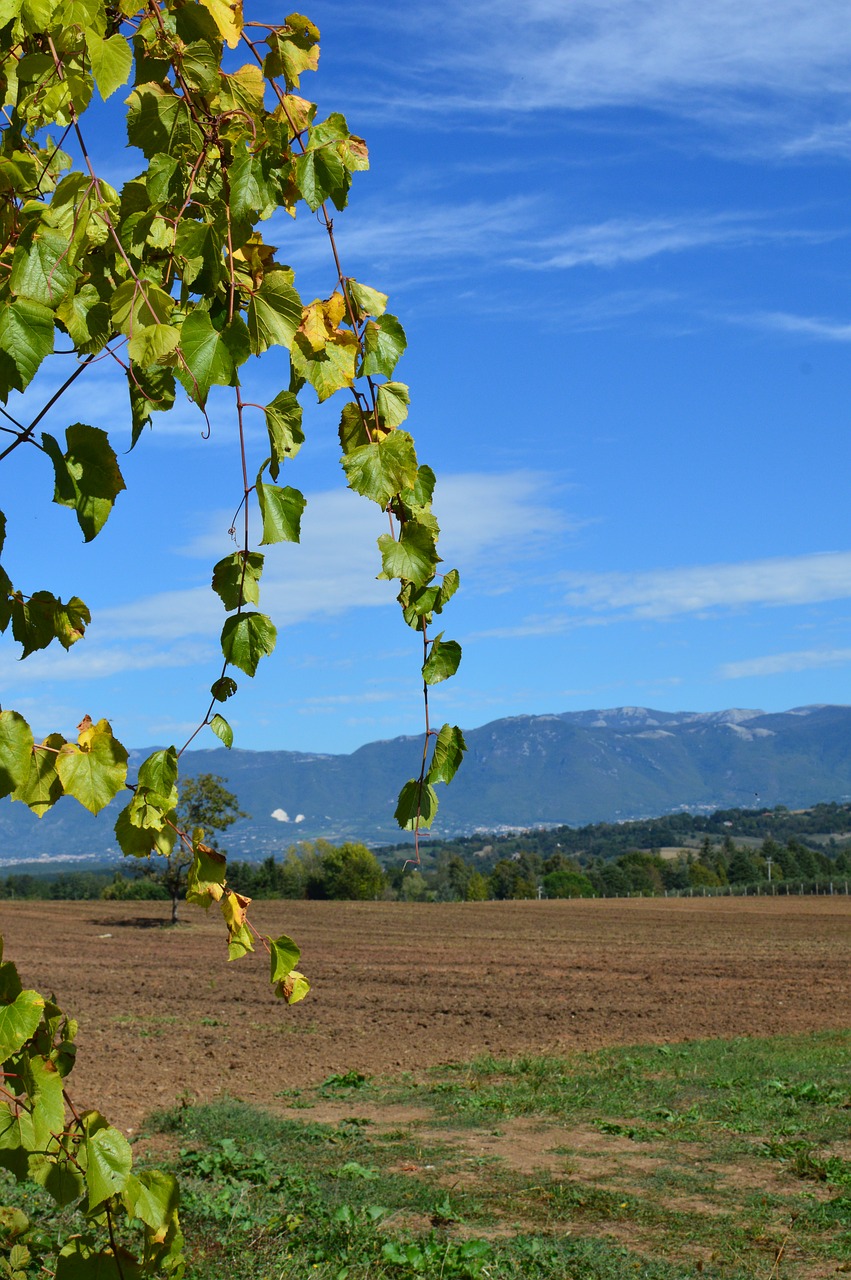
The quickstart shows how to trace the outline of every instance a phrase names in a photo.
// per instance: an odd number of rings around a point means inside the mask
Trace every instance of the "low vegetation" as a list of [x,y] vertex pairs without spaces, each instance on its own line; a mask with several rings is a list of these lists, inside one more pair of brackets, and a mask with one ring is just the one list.
[[[183,1187],[182,1219],[189,1250],[188,1280],[242,1280],[248,1257],[253,1280],[406,1280],[410,1277],[537,1277],[547,1280],[675,1280],[700,1274],[710,1280],[797,1280],[847,1271],[851,1248],[851,1160],[847,1063],[851,1033],[835,1032],[796,1038],[746,1039],[626,1048],[562,1058],[481,1059],[468,1065],[438,1068],[421,1079],[371,1080],[354,1071],[337,1072],[314,1090],[287,1089],[279,1100],[284,1115],[250,1109],[234,1099],[201,1108],[185,1103],[154,1117],[135,1147],[136,1160],[167,1161]],[[32,1276],[51,1228],[44,1203],[37,1230],[16,1239],[30,1251]],[[0,1259],[9,1258],[15,1232],[10,1216]]]

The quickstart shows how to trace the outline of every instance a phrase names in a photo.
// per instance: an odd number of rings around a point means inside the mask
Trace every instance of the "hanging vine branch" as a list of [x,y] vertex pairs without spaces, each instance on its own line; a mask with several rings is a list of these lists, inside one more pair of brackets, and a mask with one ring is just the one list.
[[[293,12],[283,24],[244,23],[241,0],[0,0],[0,342],[1,462],[24,445],[43,454],[48,496],[74,513],[86,543],[99,536],[125,486],[113,439],[97,424],[71,422],[61,438],[41,425],[97,362],[109,360],[127,387],[130,447],[184,394],[209,428],[205,407],[213,386],[234,388],[233,434],[241,533],[238,549],[212,567],[212,588],[223,605],[222,664],[199,724],[184,746],[153,752],[128,784],[128,754],[107,720],[83,717],[73,740],[56,731],[37,743],[23,715],[11,708],[0,710],[0,791],[41,816],[66,794],[97,814],[124,790],[131,793],[115,824],[117,842],[126,856],[168,855],[179,839],[192,849],[188,900],[223,912],[231,960],[264,945],[276,994],[290,1003],[307,992],[292,939],[258,936],[247,918],[249,901],[228,884],[226,861],[204,844],[204,831],[180,832],[176,819],[179,755],[205,727],[230,748],[234,734],[221,709],[276,645],[276,626],[260,606],[265,553],[251,544],[249,511],[256,503],[262,531],[258,547],[299,540],[305,497],[281,479],[304,442],[301,395],[311,390],[321,402],[344,392],[339,434],[346,483],[386,513],[390,528],[378,538],[379,578],[395,582],[404,621],[421,635],[424,721],[421,769],[402,789],[395,817],[417,840],[438,811],[436,784],[451,782],[466,749],[460,728],[429,724],[428,688],[456,673],[461,655],[459,644],[429,630],[458,587],[457,571],[440,572],[433,472],[420,462],[408,430],[409,388],[395,377],[407,338],[384,293],[345,274],[333,217],[346,207],[354,175],[368,168],[367,146],[336,112],[319,121],[316,106],[299,95],[301,76],[318,68],[319,31],[307,17]],[[53,1004],[22,988],[13,966],[0,963],[0,1164],[38,1180],[63,1203],[84,1193],[88,1230],[68,1243],[55,1276],[180,1274],[176,1192],[160,1175],[132,1175],[121,1136],[96,1113],[77,1114],[59,1085],[70,1065],[73,1030]],[[0,567],[0,624],[26,657],[57,642],[66,650],[83,639],[92,618],[84,600],[14,583]],[[327,233],[333,287],[328,297],[302,301],[291,269],[264,238],[261,224],[279,209],[295,217],[306,205]],[[117,191],[99,171],[87,140],[86,114],[95,93],[106,101],[132,81],[126,104],[126,139],[145,158],[141,172]],[[249,358],[288,353],[289,380],[268,403],[256,404],[246,386]],[[40,370],[72,355],[75,366],[32,417],[16,408],[18,398],[37,389]],[[115,1232],[122,1216],[145,1224],[142,1253],[125,1254]],[[263,413],[267,437],[261,457],[251,458],[244,423],[248,409]],[[6,519],[0,512],[0,556],[6,540]]]

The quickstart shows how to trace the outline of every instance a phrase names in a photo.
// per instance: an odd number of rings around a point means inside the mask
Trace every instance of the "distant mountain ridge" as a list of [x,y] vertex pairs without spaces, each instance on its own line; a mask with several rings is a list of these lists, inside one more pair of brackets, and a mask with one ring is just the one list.
[[[820,801],[851,800],[851,706],[816,705],[775,713],[736,708],[707,713],[660,711],[636,706],[501,719],[464,733],[470,750],[452,786],[439,788],[441,806],[434,832],[447,836],[483,830],[614,821],[655,816],[681,809],[700,810],[754,805],[800,807]],[[213,772],[223,776],[253,820],[236,824],[227,834],[226,846],[234,857],[257,858],[280,852],[297,839],[364,840],[372,844],[396,842],[400,834],[392,817],[399,785],[417,772],[421,737],[403,737],[369,743],[349,755],[222,749],[186,752],[182,762],[187,773]],[[7,800],[0,802],[0,861],[6,863],[48,856],[107,858],[117,852],[111,835],[114,820],[123,799],[95,818],[65,798],[39,822],[24,806]],[[131,768],[143,761],[148,750],[131,752]]]

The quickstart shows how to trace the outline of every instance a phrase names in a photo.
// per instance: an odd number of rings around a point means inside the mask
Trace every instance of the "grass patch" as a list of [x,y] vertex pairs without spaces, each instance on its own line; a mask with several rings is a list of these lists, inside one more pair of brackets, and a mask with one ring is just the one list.
[[[424,1082],[371,1080],[343,1071],[314,1089],[293,1090],[280,1098],[293,1109],[281,1116],[230,1100],[213,1106],[182,1106],[157,1115],[136,1147],[136,1160],[169,1164],[183,1186],[183,1224],[189,1247],[188,1280],[260,1280],[408,1280],[416,1276],[461,1280],[628,1280],[806,1280],[844,1271],[851,1252],[851,1098],[848,1067],[851,1032],[806,1036],[620,1049],[561,1058],[488,1059],[429,1072]],[[342,1101],[353,1113],[332,1123],[317,1123],[303,1107],[338,1107]],[[398,1103],[414,1101],[421,1119],[398,1123]],[[396,1105],[382,1124],[384,1105]]]

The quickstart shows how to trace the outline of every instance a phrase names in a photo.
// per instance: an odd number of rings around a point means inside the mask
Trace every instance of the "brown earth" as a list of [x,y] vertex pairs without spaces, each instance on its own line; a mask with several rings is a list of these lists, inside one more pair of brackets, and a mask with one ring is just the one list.
[[313,990],[302,1004],[287,1008],[271,994],[265,953],[228,964],[221,918],[186,908],[187,925],[165,929],[166,903],[0,903],[0,931],[26,985],[50,994],[82,1023],[72,1094],[80,1106],[97,1104],[116,1124],[135,1129],[144,1114],[183,1095],[201,1101],[225,1094],[270,1105],[284,1090],[318,1083],[333,1072],[400,1073],[483,1054],[556,1053],[616,1044],[800,1032],[848,1026],[851,1015],[851,897],[529,902],[450,904],[259,902],[252,905],[253,925],[275,937],[286,931],[297,939]]

